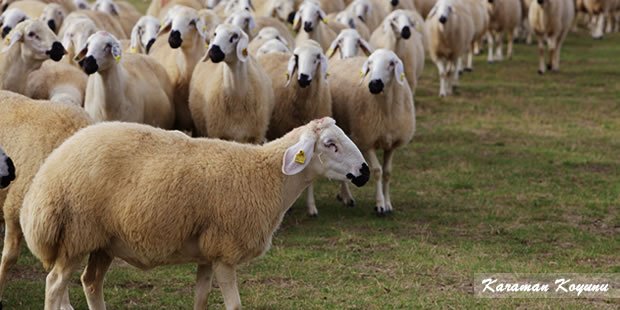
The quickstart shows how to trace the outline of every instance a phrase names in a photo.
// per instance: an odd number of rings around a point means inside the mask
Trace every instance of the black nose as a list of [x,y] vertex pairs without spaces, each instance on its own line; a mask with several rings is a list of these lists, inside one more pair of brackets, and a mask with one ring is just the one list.
[[221,49],[218,45],[213,45],[210,50],[209,52],[209,56],[212,62],[217,63],[218,63],[224,60],[225,59],[225,55]]
[[175,49],[180,47],[183,41],[182,42],[181,33],[177,30],[173,30],[170,34],[168,41],[171,48]]
[[397,6],[399,4],[399,0],[391,0],[391,5],[393,6]]
[[150,40],[149,40],[146,46],[146,54],[148,54],[152,46],[155,42],[156,39],[154,38]]
[[304,74],[300,74],[299,76],[298,83],[300,86],[300,87],[304,88],[310,85],[311,81],[311,80],[308,75]]
[[8,167],[8,175],[1,178],[0,179],[0,188],[4,188],[8,186],[14,179],[15,181],[15,168],[11,158],[7,157],[6,158],[5,162]]
[[382,92],[384,88],[384,83],[379,79],[375,79],[377,80],[372,80],[369,84],[369,89],[372,94],[378,94]]
[[441,24],[445,24],[447,22],[447,18],[445,16],[441,16],[439,19],[439,21]]
[[11,27],[7,26],[5,26],[2,30],[2,38],[4,38],[9,34],[12,29]]
[[361,175],[356,177],[352,174],[350,173],[346,175],[347,178],[351,180],[352,183],[358,187],[360,187],[364,185],[369,181],[370,175],[370,171],[368,165],[365,163],[363,163],[361,169],[360,167],[360,171]]
[[91,55],[80,61],[79,64],[87,75],[90,75],[98,71],[98,67],[96,59]]
[[401,33],[401,37],[405,39],[406,39],[410,38],[411,34],[411,30],[410,30],[409,26],[406,26],[402,28]]
[[538,2],[537,0],[538,4],[542,5],[544,2],[544,0],[538,0]]
[[488,0],[488,2],[492,4],[493,2],[494,4],[494,0]]
[[295,15],[296,17],[296,12],[294,11],[290,13],[289,14],[287,19],[288,23],[292,24],[294,23]]
[[54,32],[56,32],[56,25],[54,20],[49,20],[47,23],[49,28]]
[[304,22],[304,31],[309,33],[313,31],[313,27],[311,22]]
[[66,53],[66,51],[60,42],[57,41],[52,44],[52,46],[51,50],[47,51],[46,54],[49,55],[50,59],[54,60],[55,61],[60,61],[62,58]]

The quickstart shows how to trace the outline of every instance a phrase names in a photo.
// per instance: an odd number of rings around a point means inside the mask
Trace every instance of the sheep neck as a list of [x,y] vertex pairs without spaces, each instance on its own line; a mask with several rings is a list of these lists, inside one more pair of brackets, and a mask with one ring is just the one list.
[[123,115],[124,101],[125,96],[124,93],[126,76],[127,74],[121,63],[112,65],[109,69],[96,73],[100,75],[102,83],[101,87],[103,91],[99,96],[103,96],[101,109],[103,114],[106,115],[108,120],[121,120],[121,115]]
[[1,66],[0,72],[4,72],[2,89],[20,93],[24,93],[27,78],[30,73],[40,68],[43,60],[38,60],[27,57],[22,53],[22,44],[18,44],[9,50]]
[[[400,103],[398,96],[399,89],[397,88],[400,86],[395,80],[391,80],[385,87],[382,93],[378,94],[379,95],[374,95],[379,103],[378,105],[379,109],[386,115],[391,115],[394,109],[396,104]],[[403,87],[407,85],[403,85]]]
[[234,56],[235,60],[226,61],[223,65],[223,88],[232,92],[228,95],[235,97],[239,95],[247,94],[248,89],[248,62],[252,60],[249,59],[245,62],[240,61]]

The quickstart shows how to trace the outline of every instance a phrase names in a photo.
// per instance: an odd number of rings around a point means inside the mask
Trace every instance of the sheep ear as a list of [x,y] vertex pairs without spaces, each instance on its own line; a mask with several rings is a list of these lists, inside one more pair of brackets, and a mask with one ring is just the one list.
[[163,22],[161,27],[158,33],[158,36],[162,34],[163,33],[170,31],[172,23],[172,19],[170,17],[166,17]]
[[111,54],[117,63],[121,60],[121,57],[122,53],[120,44],[113,44],[111,48]]
[[74,60],[75,62],[79,62],[83,60],[86,56],[88,52],[88,42],[81,51],[75,55]]
[[130,49],[131,53],[137,53],[140,46],[141,37],[140,36],[140,30],[141,26],[137,25],[136,24],[132,30],[132,32],[130,38]]
[[328,79],[327,78],[328,72],[327,74],[328,66],[328,62],[327,57],[323,54],[321,54],[321,59],[320,63],[321,67],[321,74],[324,79]]
[[286,73],[287,80],[285,86],[286,87],[288,87],[289,86],[294,74],[297,69],[298,64],[297,63],[297,57],[294,55],[292,55],[289,60],[287,68],[287,75]]
[[361,38],[358,41],[360,48],[362,49],[366,56],[370,56],[372,54],[373,50],[373,49],[368,42]]
[[70,47],[72,44],[73,43],[68,33],[65,33],[62,38],[61,43],[66,50],[69,51]]
[[341,38],[337,38],[337,39],[333,41],[331,45],[327,51],[326,54],[328,58],[332,58],[340,47],[341,42],[342,40]]
[[368,60],[366,60],[363,65],[360,73],[361,79],[359,83],[360,86],[364,81],[369,72],[369,67]]
[[196,21],[195,19],[195,26],[198,32],[203,39],[206,40],[208,35],[207,31],[207,27],[204,21],[200,18],[199,17]]
[[252,16],[249,20],[248,29],[250,32],[254,32],[253,31],[256,27],[256,23],[253,17]]
[[249,39],[248,35],[243,32],[242,31],[239,41],[238,41],[236,50],[238,59],[242,62],[246,62],[248,60],[249,54],[247,49],[249,43]]
[[112,3],[111,8],[111,15],[118,16],[119,16],[119,10],[116,4],[114,3]]
[[328,24],[328,21],[327,21],[325,12],[321,9],[319,9],[319,15],[321,22],[325,23],[323,24]]
[[9,33],[9,35],[5,40],[5,44],[6,46],[2,49],[2,53],[5,53],[10,50],[10,48],[14,46],[17,43],[23,41],[23,32],[19,29],[12,29],[14,30]]
[[293,26],[293,31],[298,33],[301,27],[301,15],[297,12],[294,19]]
[[403,64],[401,60],[398,60],[394,68],[394,72],[396,81],[401,85],[403,85],[405,81],[404,65]]
[[301,172],[308,166],[311,161],[314,151],[316,141],[316,137],[313,135],[302,135],[298,143],[288,148],[284,154],[283,159],[282,172],[286,175],[295,175]]

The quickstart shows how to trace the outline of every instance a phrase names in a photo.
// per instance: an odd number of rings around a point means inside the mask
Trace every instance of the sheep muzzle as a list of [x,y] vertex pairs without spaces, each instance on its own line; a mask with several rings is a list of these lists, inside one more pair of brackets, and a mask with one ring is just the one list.
[[214,45],[210,48],[209,53],[209,57],[213,63],[217,63],[221,62],[225,59],[225,55],[224,53],[218,45]]
[[6,26],[2,28],[2,38],[4,38],[9,34],[12,29],[11,27],[7,26]]
[[375,79],[377,80],[372,80],[369,84],[369,89],[371,93],[375,95],[380,93],[382,92],[384,88],[384,83],[379,79]]
[[396,6],[399,4],[399,0],[391,0],[391,5],[395,7]]
[[350,173],[346,175],[347,178],[351,180],[352,183],[358,187],[360,187],[364,185],[369,181],[370,175],[370,170],[367,164],[363,163],[361,168],[360,169],[361,176],[354,176],[354,175]]
[[310,79],[308,75],[304,74],[300,74],[299,76],[298,83],[301,88],[305,88],[309,86],[312,80]]
[[401,37],[405,39],[409,39],[411,36],[411,31],[409,26],[406,26],[402,28],[401,33]]
[[177,30],[174,30],[170,32],[170,34],[168,40],[170,47],[174,49],[178,48],[182,45],[183,41],[181,37],[181,33]]
[[439,19],[439,21],[441,24],[445,24],[447,21],[447,17],[443,16],[442,15]]
[[312,32],[314,28],[312,24],[312,22],[307,21],[305,22],[304,23],[304,31],[308,33]]
[[49,55],[50,59],[51,59],[57,62],[61,60],[63,56],[67,53],[63,46],[60,42],[57,41],[52,44],[52,48],[48,51],[46,51],[46,54]]
[[296,12],[294,11],[290,13],[289,14],[287,18],[287,22],[291,24],[295,23],[294,22],[295,16],[296,16]]
[[48,27],[54,32],[56,32],[56,25],[54,20],[49,20],[47,23]]
[[90,75],[98,71],[98,67],[96,59],[91,55],[80,61],[79,62],[80,67],[82,67],[83,71],[88,75]]
[[15,172],[15,167],[11,159],[12,158],[6,157],[5,159],[5,163],[8,168],[8,173],[7,175],[0,178],[0,188],[4,188],[8,186],[16,177]]

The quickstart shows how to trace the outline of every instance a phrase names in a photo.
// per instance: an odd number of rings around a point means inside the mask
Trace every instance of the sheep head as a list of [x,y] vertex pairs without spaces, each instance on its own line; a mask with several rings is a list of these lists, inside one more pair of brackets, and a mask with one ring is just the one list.
[[221,24],[216,29],[213,38],[205,55],[202,60],[203,61],[210,59],[212,62],[217,63],[224,61],[229,62],[233,62],[237,61],[245,62],[248,60],[249,56],[247,48],[249,41],[248,35],[237,26],[228,24]]
[[239,10],[229,16],[225,21],[225,23],[235,25],[242,29],[246,34],[252,34],[254,29],[256,28],[256,24],[254,18],[250,12],[246,10]]
[[394,52],[386,49],[379,49],[372,53],[363,65],[361,73],[362,77],[360,83],[363,83],[367,76],[370,75],[369,90],[374,95],[380,94],[384,90],[385,86],[390,84],[395,79],[401,86],[405,85],[405,81],[404,66],[402,62]]
[[288,47],[282,42],[279,40],[275,39],[271,39],[262,44],[261,47],[256,51],[257,56],[259,56],[271,53],[289,53],[290,51]]
[[16,177],[15,172],[15,167],[10,157],[9,158],[0,147],[0,189],[7,187]]
[[22,46],[22,57],[41,61],[49,58],[55,61],[60,61],[66,52],[62,44],[57,39],[56,35],[43,22],[36,20],[27,20],[18,24],[9,34],[6,38],[7,45],[1,52],[6,52],[20,42]]
[[312,1],[305,1],[300,7],[295,17],[293,25],[293,29],[298,33],[303,23],[303,28],[305,32],[310,33],[318,26],[320,22],[327,23],[326,18],[325,20],[326,15],[323,11],[318,4]]
[[383,31],[386,32],[392,31],[397,38],[405,39],[406,40],[410,38],[412,33],[412,29],[416,29],[416,24],[410,17],[406,11],[398,9],[394,11],[387,16],[384,20],[383,25]]
[[168,41],[171,48],[175,49],[183,46],[183,42],[189,42],[184,46],[191,47],[192,36],[200,35],[203,41],[207,41],[207,26],[196,10],[188,7],[178,5],[171,8],[166,14],[159,33],[161,34],[170,31]]
[[287,80],[286,85],[287,87],[290,83],[296,71],[298,74],[297,80],[300,87],[303,88],[308,87],[315,77],[325,79],[327,75],[327,71],[328,63],[327,58],[323,53],[321,46],[317,42],[310,40],[303,42],[296,47],[289,61],[287,71]]
[[160,21],[156,18],[152,16],[142,16],[134,26],[132,30],[130,44],[130,50],[134,53],[141,53],[148,54],[152,46],[156,40],[158,34],[160,29]]
[[268,8],[266,12],[267,16],[276,18],[283,22],[287,22],[293,24],[296,13],[295,8],[295,0],[270,0],[268,4]]
[[16,25],[28,19],[27,15],[21,10],[17,8],[10,8],[2,13],[0,16],[0,26],[2,30],[1,35],[2,38],[5,38]]
[[44,9],[39,19],[44,22],[48,25],[50,29],[56,33],[60,28],[63,22],[66,15],[66,11],[63,7],[56,3],[49,3]]
[[330,47],[327,52],[327,57],[331,58],[338,51],[340,51],[340,59],[343,59],[358,56],[358,48],[362,50],[367,56],[372,53],[373,49],[368,42],[363,39],[355,29],[346,29],[341,31],[337,38],[333,41]]
[[122,54],[120,42],[110,33],[103,31],[98,31],[89,37],[83,49],[76,55],[75,59],[86,74],[90,75],[96,72],[104,71],[119,62]]

